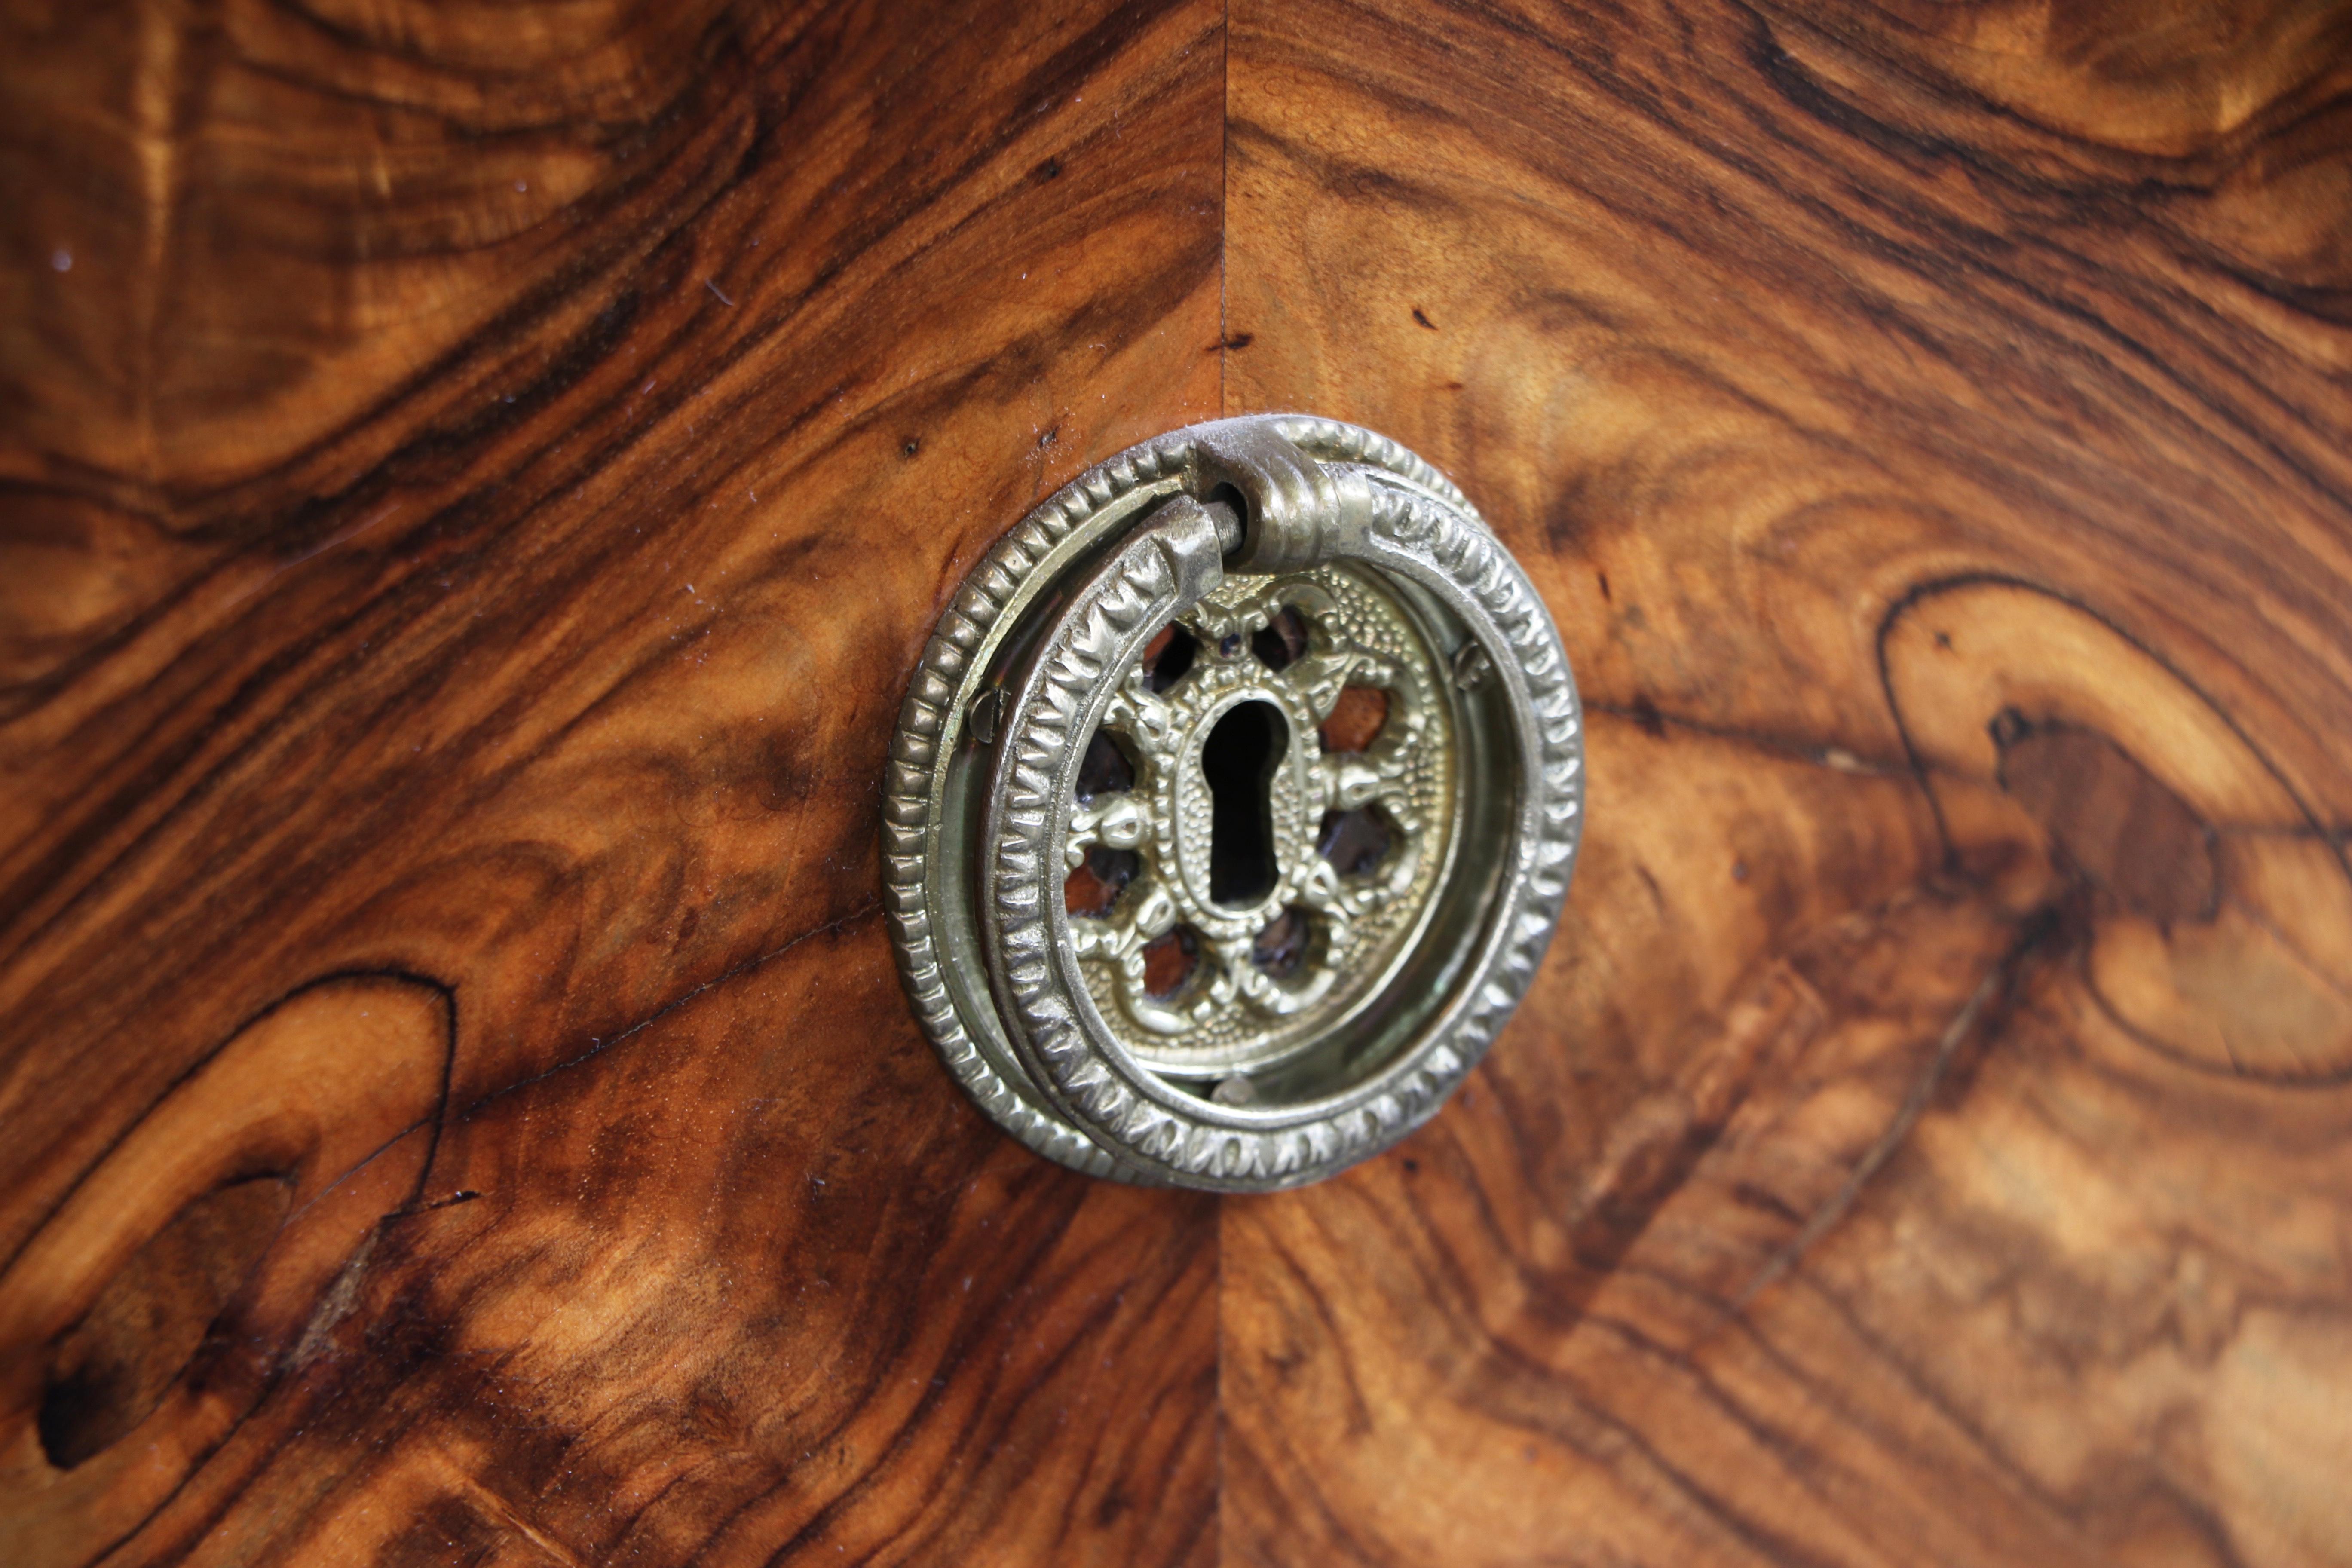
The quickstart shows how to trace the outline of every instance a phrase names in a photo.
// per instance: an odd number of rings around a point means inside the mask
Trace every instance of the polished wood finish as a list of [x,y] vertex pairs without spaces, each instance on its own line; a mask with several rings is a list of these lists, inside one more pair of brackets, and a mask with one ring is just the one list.
[[[189,7],[17,10],[1,51],[9,241],[1,360],[5,837],[0,847],[0,1562],[62,1563],[1190,1563],[1214,1550],[1214,1206],[1102,1184],[1034,1161],[961,1100],[904,1009],[877,906],[878,772],[907,675],[946,595],[1010,518],[1090,461],[1216,409],[1222,57],[1217,6],[936,6]],[[256,1260],[250,1190],[289,1205]]]
[[[0,1562],[47,1563],[2324,1564],[2352,1560],[2352,756],[2351,16],[2338,4],[1615,5],[832,4],[312,8],[139,3],[17,8],[0,26]],[[1090,1183],[1031,1159],[962,1101],[907,1016],[877,910],[878,773],[907,670],[961,571],[1034,500],[1098,457],[1218,409],[1307,408],[1378,426],[1459,479],[1546,593],[1591,700],[1591,828],[1568,921],[1526,1010],[1458,1100],[1403,1148],[1318,1189],[1226,1203]]]
[[1591,705],[1591,831],[1562,936],[1533,997],[1460,1099],[1395,1155],[1305,1193],[1228,1203],[1223,1218],[1224,1561],[1238,1564],[2323,1564],[2352,1560],[2352,889],[2345,847],[2352,816],[2351,14],[2336,5],[1451,5],[1237,3],[1228,76],[1227,411],[1301,405],[1393,433],[1461,481],[1533,573],[1559,621]]

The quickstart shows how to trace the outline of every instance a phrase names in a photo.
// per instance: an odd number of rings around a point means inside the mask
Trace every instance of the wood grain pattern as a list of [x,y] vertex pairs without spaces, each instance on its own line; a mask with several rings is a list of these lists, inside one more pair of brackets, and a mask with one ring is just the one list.
[[[1092,460],[1216,408],[1222,54],[1215,5],[839,5],[284,6],[142,5],[12,9],[0,68],[0,278],[4,831],[0,852],[0,1560],[46,1563],[1186,1563],[1213,1550],[1214,1210],[1199,1200],[1103,1187],[1031,1161],[962,1102],[903,1009],[876,909],[878,773],[907,670],[963,566],[1035,498]],[[243,1184],[290,1186],[289,1216],[253,1259],[174,1265]],[[171,1369],[124,1348],[118,1321],[156,1323],[154,1352]]]
[[[0,1561],[14,1563],[2332,1564],[2352,1562],[2352,12],[2330,0],[1531,4],[691,4],[462,6],[142,0],[0,16]],[[1547,594],[1591,700],[1591,826],[1567,927],[1528,1007],[1460,1100],[1406,1147],[1319,1189],[1225,1204],[1091,1184],[1032,1160],[963,1104],[906,1016],[877,911],[878,768],[907,670],[961,572],[1034,500],[1098,457],[1186,420],[1272,407],[1357,418],[1406,440],[1465,484]]]
[[1227,1205],[1222,1220],[1225,1561],[1236,1563],[2343,1563],[2352,1553],[2352,885],[2345,853],[2352,813],[2352,14],[2329,5],[1401,5],[1318,1],[1234,8],[1228,112],[1227,412],[1301,405],[1389,430],[1444,467],[1486,510],[1551,601],[1591,702],[1591,829],[1568,923],[1538,989],[1468,1089],[1412,1145],[1320,1189]]

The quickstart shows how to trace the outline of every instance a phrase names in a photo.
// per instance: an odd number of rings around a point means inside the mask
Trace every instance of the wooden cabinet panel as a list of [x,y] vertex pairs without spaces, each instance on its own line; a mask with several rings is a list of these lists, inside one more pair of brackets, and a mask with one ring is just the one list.
[[[1444,5],[1365,4],[201,6],[143,1],[0,19],[0,1560],[12,1563],[2328,1563],[2352,1561],[2352,750],[2351,13],[2339,4]],[[1360,420],[1409,443],[1464,485],[1546,595],[1589,700],[1590,828],[1567,921],[1529,1003],[1459,1099],[1402,1148],[1313,1189],[1231,1201],[1095,1184],[1028,1156],[962,1100],[906,1011],[879,913],[881,767],[908,670],[961,573],[1037,499],[1128,444],[1198,418],[1274,408]]]
[[[898,996],[876,890],[880,765],[905,679],[944,595],[1009,518],[1089,461],[1216,408],[1222,62],[1217,8],[608,7],[319,14],[153,5],[11,22],[8,351],[6,837],[0,1254],[12,1258],[0,1560],[241,1562],[1183,1562],[1213,1543],[1214,1205],[1087,1182],[1008,1146],[943,1077]],[[257,1175],[366,1200],[323,1274],[264,1255],[152,1415],[120,1350],[64,1367],[45,1346],[146,1236],[73,1204],[96,1183],[158,1182],[142,1225]],[[383,1154],[295,1135],[318,1077],[363,1073],[374,1050],[427,1052],[430,1094],[391,1116]],[[233,1145],[191,1163],[142,1136],[191,1083],[293,1016],[300,1070],[240,1079]],[[39,1447],[40,1415],[58,1437],[128,1433],[62,1474]],[[373,1043],[386,985],[405,1011],[392,1045]]]
[[2352,1449],[2352,1287],[2343,1240],[2352,1183],[2347,513],[2346,15],[2340,7],[1412,6],[1236,5],[1228,81],[1227,411],[1298,405],[1392,432],[1461,481],[1536,577],[1559,619],[1590,704],[1591,828],[1569,919],[1538,991],[1459,1101],[1401,1154],[1305,1192],[1228,1203],[1222,1220],[1225,1560],[1251,1563],[2318,1563],[2352,1560],[2343,1463]]

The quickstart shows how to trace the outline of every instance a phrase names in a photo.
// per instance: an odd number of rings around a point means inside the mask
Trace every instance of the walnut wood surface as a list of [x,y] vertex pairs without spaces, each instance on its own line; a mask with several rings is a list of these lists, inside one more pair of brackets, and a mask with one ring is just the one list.
[[1538,989],[1459,1100],[1396,1155],[1307,1192],[1228,1204],[1222,1218],[1223,1559],[1234,1564],[2336,1564],[2352,1559],[2352,14],[2336,5],[1251,4],[1233,7],[1228,90],[1225,408],[1307,407],[1393,433],[1449,471],[1486,511],[1552,604],[1590,703],[1591,826],[1568,921]]
[[[965,1105],[905,1011],[877,910],[877,783],[907,671],[965,565],[1035,499],[1090,461],[1216,409],[1223,13],[1214,6],[848,5],[181,6],[16,7],[0,48],[8,247],[0,374],[6,832],[0,852],[0,1563],[1188,1563],[1213,1552],[1214,1206],[1107,1185],[1039,1164]],[[289,1193],[288,1219],[248,1269],[189,1266],[192,1246],[237,1252],[256,1226],[231,1194],[258,1179]]]
[[[2339,5],[194,5],[147,0],[0,21],[0,1563],[2334,1564],[2352,1557],[2352,16]],[[877,910],[879,762],[920,639],[969,562],[1051,486],[1126,444],[1220,409],[1311,408],[1393,433],[1459,479],[1546,592],[1591,700],[1591,827],[1569,920],[1531,1002],[1459,1100],[1404,1148],[1323,1187],[1224,1204],[1090,1183],[1033,1160],[962,1102],[907,1016]]]

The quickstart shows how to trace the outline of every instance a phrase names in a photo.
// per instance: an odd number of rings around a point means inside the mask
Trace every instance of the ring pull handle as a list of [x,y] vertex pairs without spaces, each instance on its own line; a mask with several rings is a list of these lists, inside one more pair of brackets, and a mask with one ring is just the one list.
[[910,999],[950,1068],[991,1116],[1042,1153],[1099,1175],[1219,1191],[1266,1191],[1320,1178],[1394,1142],[1428,1118],[1483,1053],[1531,981],[1559,917],[1581,826],[1581,716],[1557,630],[1525,575],[1461,493],[1423,461],[1370,431],[1298,416],[1270,416],[1195,426],[1119,455],[1035,510],[974,569],[925,653],[894,744],[889,811],[893,927]]

